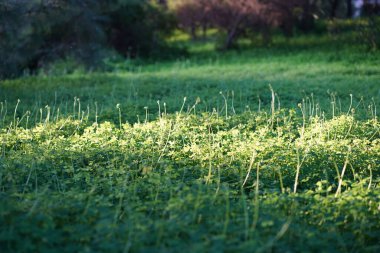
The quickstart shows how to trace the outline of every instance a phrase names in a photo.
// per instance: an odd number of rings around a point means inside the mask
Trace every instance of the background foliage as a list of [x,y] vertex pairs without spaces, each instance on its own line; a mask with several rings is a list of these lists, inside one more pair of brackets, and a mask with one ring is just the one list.
[[1,38],[0,57],[5,60],[0,63],[0,76],[4,78],[20,75],[25,70],[35,71],[50,62],[67,57],[71,57],[90,66],[95,66],[112,49],[127,57],[139,55],[147,56],[163,47],[162,35],[167,34],[173,29],[173,22],[169,15],[158,6],[152,4],[148,1],[115,0],[111,1],[80,0],[64,0],[48,1],[44,0],[22,1],[5,0],[0,3],[0,28]]
[[85,0],[30,0],[5,0],[0,3],[0,70],[0,79],[9,78],[28,73],[34,74],[49,67],[50,63],[68,60],[84,66],[88,69],[104,67],[103,60],[114,57],[135,58],[168,58],[185,53],[180,48],[168,47],[167,38],[178,28],[188,32],[193,39],[197,39],[200,29],[205,39],[208,31],[217,31],[216,47],[223,50],[238,47],[239,41],[243,38],[254,40],[260,34],[264,45],[273,44],[272,36],[280,31],[287,37],[306,32],[328,32],[335,34],[341,30],[338,19],[347,18],[351,32],[357,34],[358,42],[367,45],[372,50],[377,50],[379,43],[378,15],[380,6],[367,2],[363,7],[362,15],[368,18],[362,21],[352,22],[351,18],[353,13],[353,1],[327,0],[294,0],[288,1],[266,0],[225,0],[221,1],[211,0],[179,0],[164,1],[142,0],[115,0],[107,1]]

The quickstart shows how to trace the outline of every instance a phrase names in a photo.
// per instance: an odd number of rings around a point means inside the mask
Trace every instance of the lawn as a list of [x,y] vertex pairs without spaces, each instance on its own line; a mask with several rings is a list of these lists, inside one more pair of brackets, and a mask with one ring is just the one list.
[[268,48],[260,46],[221,53],[216,53],[208,43],[191,43],[189,55],[172,60],[108,60],[109,72],[89,72],[61,67],[52,72],[0,82],[1,113],[0,118],[0,252],[322,252],[380,252],[380,123],[378,119],[380,104],[380,54],[327,36],[317,37],[310,35],[287,40],[281,38]]

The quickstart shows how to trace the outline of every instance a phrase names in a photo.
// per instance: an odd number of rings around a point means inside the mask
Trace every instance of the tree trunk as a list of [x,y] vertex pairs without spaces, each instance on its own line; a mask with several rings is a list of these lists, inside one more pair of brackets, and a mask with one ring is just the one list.
[[[314,19],[313,12],[314,6],[314,2],[312,2],[306,1],[306,2],[303,6],[303,12],[301,21],[300,28],[302,31],[307,32],[311,31],[314,27],[315,24]],[[334,1],[338,1],[340,0],[336,0]]]
[[202,34],[203,40],[206,40],[207,34],[207,27],[208,29],[207,23],[203,23],[202,26]]
[[353,16],[353,5],[352,0],[346,0],[347,9],[347,13],[346,17],[348,18],[352,18]]
[[194,42],[197,38],[196,29],[196,25],[194,24],[192,24],[190,30],[191,37]]
[[232,48],[232,46],[236,36],[236,29],[231,29],[233,30],[228,31],[227,36],[223,49],[226,50]]
[[338,0],[334,0],[330,1],[331,3],[330,17],[331,19],[335,18],[337,13],[336,14],[339,4],[340,1]]
[[224,46],[223,50],[229,49],[232,47],[233,43],[236,38],[238,30],[238,28],[239,24],[243,21],[244,17],[240,15],[238,15],[235,19],[231,26],[230,27],[227,31],[227,37]]
[[265,26],[261,28],[261,33],[264,45],[264,46],[268,46],[271,43],[272,39],[270,31],[270,28]]

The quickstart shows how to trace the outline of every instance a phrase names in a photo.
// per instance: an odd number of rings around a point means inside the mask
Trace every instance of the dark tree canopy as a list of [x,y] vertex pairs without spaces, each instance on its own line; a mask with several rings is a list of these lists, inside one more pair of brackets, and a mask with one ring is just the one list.
[[73,55],[79,61],[92,65],[97,63],[105,49],[113,49],[125,56],[148,56],[163,45],[162,35],[170,32],[174,26],[174,22],[170,15],[164,10],[163,6],[154,4],[147,0],[47,0],[21,0],[17,1],[11,0],[3,0],[0,4],[0,58],[4,59],[0,64],[0,78],[16,76],[21,74],[26,69],[33,71],[51,61]]

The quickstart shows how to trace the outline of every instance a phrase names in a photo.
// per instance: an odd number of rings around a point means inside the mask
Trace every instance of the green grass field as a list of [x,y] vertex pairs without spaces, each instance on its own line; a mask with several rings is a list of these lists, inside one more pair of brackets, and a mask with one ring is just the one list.
[[306,36],[285,41],[279,40],[270,47],[243,48],[238,51],[215,53],[209,44],[191,43],[189,57],[163,61],[108,61],[110,71],[89,73],[82,71],[66,73],[64,67],[52,73],[0,82],[1,113],[0,118],[0,252],[380,252],[380,124],[378,120],[380,107],[380,56],[378,52],[368,52],[357,46],[327,37]]

